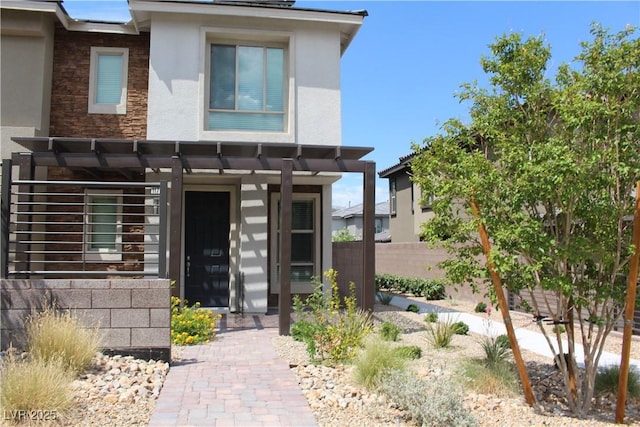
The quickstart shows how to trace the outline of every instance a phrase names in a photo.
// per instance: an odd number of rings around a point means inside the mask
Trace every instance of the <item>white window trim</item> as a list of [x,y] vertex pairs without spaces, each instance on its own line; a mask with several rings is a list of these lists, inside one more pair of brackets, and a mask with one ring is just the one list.
[[[201,28],[201,59],[199,93],[199,106],[200,110],[199,119],[199,139],[204,140],[212,140],[236,142],[272,142],[295,143],[295,54],[295,38],[293,32],[246,29],[235,29],[220,27]],[[227,130],[209,130],[208,125],[210,82],[210,51],[213,43],[218,44],[233,44],[280,47],[284,49],[286,76],[283,98],[285,103],[284,112],[284,131],[280,132],[269,131]]]
[[[127,100],[128,68],[128,64],[129,48],[101,47],[91,47],[90,72],[88,106],[88,112],[91,114],[126,114]],[[104,54],[121,55],[123,59],[122,64],[122,85],[120,102],[117,104],[99,104],[95,102],[97,81],[97,63],[99,54]]]
[[[277,228],[278,224],[278,203],[281,197],[280,193],[273,193],[271,199],[270,213],[271,217],[270,231],[271,237],[270,241],[271,259],[271,293],[279,294],[280,290],[280,285],[278,275],[278,256],[277,252],[278,248],[278,239],[279,233]],[[320,193],[292,193],[292,201],[307,200],[314,200],[314,242],[315,246],[314,251],[314,271],[313,276],[321,277],[321,244],[322,240],[321,229],[321,218]],[[291,294],[295,293],[308,294],[313,292],[314,288],[313,282],[291,282]],[[292,266],[296,264],[292,263]]]
[[[122,202],[123,198],[122,194],[122,190],[112,190],[88,189],[85,193],[85,205],[84,237],[83,242],[84,250],[83,252],[85,261],[122,261],[122,232],[123,228],[122,223]],[[91,198],[97,196],[111,196],[117,198],[116,225],[115,244],[115,249],[100,248],[96,249],[91,248],[91,213],[90,206]]]

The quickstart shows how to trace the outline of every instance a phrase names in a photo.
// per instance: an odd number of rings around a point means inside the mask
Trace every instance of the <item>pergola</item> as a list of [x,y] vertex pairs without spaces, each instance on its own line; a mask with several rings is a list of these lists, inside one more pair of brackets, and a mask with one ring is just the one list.
[[[9,199],[5,193],[10,185],[12,164],[19,167],[19,180],[34,180],[35,166],[63,167],[88,171],[98,178],[105,171],[121,173],[125,179],[132,180],[147,169],[158,171],[164,169],[171,169],[171,193],[169,203],[171,224],[182,224],[183,176],[195,170],[216,170],[223,174],[225,170],[263,171],[280,171],[281,217],[279,320],[279,331],[281,335],[288,335],[290,326],[291,292],[290,280],[291,266],[291,235],[293,176],[295,172],[331,172],[363,174],[363,228],[362,253],[363,273],[360,305],[363,309],[372,310],[374,303],[375,246],[374,242],[375,162],[360,160],[374,149],[367,147],[309,145],[274,143],[249,143],[193,141],[139,140],[44,137],[13,137],[14,141],[30,151],[22,153],[13,153],[11,160],[3,160],[2,187],[2,209],[3,217],[9,213]],[[181,227],[171,227],[170,233],[168,274],[179,286],[181,262]]]

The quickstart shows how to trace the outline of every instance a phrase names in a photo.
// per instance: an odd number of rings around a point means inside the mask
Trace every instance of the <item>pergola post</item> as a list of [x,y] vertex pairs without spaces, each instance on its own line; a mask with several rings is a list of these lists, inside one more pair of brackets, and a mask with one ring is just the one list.
[[283,159],[281,174],[280,199],[280,264],[279,279],[280,283],[279,306],[279,335],[289,335],[290,331],[291,311],[291,285],[290,281],[291,261],[291,239],[292,217],[292,192],[293,188],[292,181],[293,163],[291,159]]
[[182,235],[181,231],[182,223],[183,179],[183,166],[180,156],[174,155],[172,159],[170,209],[169,255],[169,278],[174,281],[172,292],[173,296],[179,296],[181,287],[181,239]]
[[9,233],[10,213],[11,186],[12,178],[12,163],[11,159],[3,159],[2,164],[2,177],[0,203],[0,278],[8,278],[8,268]]
[[373,311],[375,300],[375,162],[366,162],[363,180],[363,242],[363,270],[362,287],[360,307],[364,310]]

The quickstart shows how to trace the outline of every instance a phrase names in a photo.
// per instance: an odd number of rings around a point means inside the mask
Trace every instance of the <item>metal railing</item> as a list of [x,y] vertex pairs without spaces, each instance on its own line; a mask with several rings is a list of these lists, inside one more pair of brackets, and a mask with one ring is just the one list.
[[167,182],[114,182],[13,180],[6,188],[2,188],[2,195],[4,199],[2,217],[2,263],[0,272],[3,277],[20,278],[91,277],[100,278],[116,276],[157,277],[166,277],[166,264]]

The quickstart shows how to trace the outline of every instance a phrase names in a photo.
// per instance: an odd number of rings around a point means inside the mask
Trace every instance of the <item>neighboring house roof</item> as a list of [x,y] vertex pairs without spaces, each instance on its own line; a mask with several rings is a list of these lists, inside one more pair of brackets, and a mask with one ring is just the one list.
[[[363,204],[359,204],[351,207],[337,210],[333,211],[332,218],[341,218],[345,219],[355,217],[359,217],[363,216]],[[389,202],[385,201],[375,205],[375,217],[385,217],[389,215]]]
[[414,152],[399,158],[399,162],[389,167],[378,172],[379,178],[388,178],[389,176],[406,169],[410,169],[409,163],[414,157],[418,153]]

